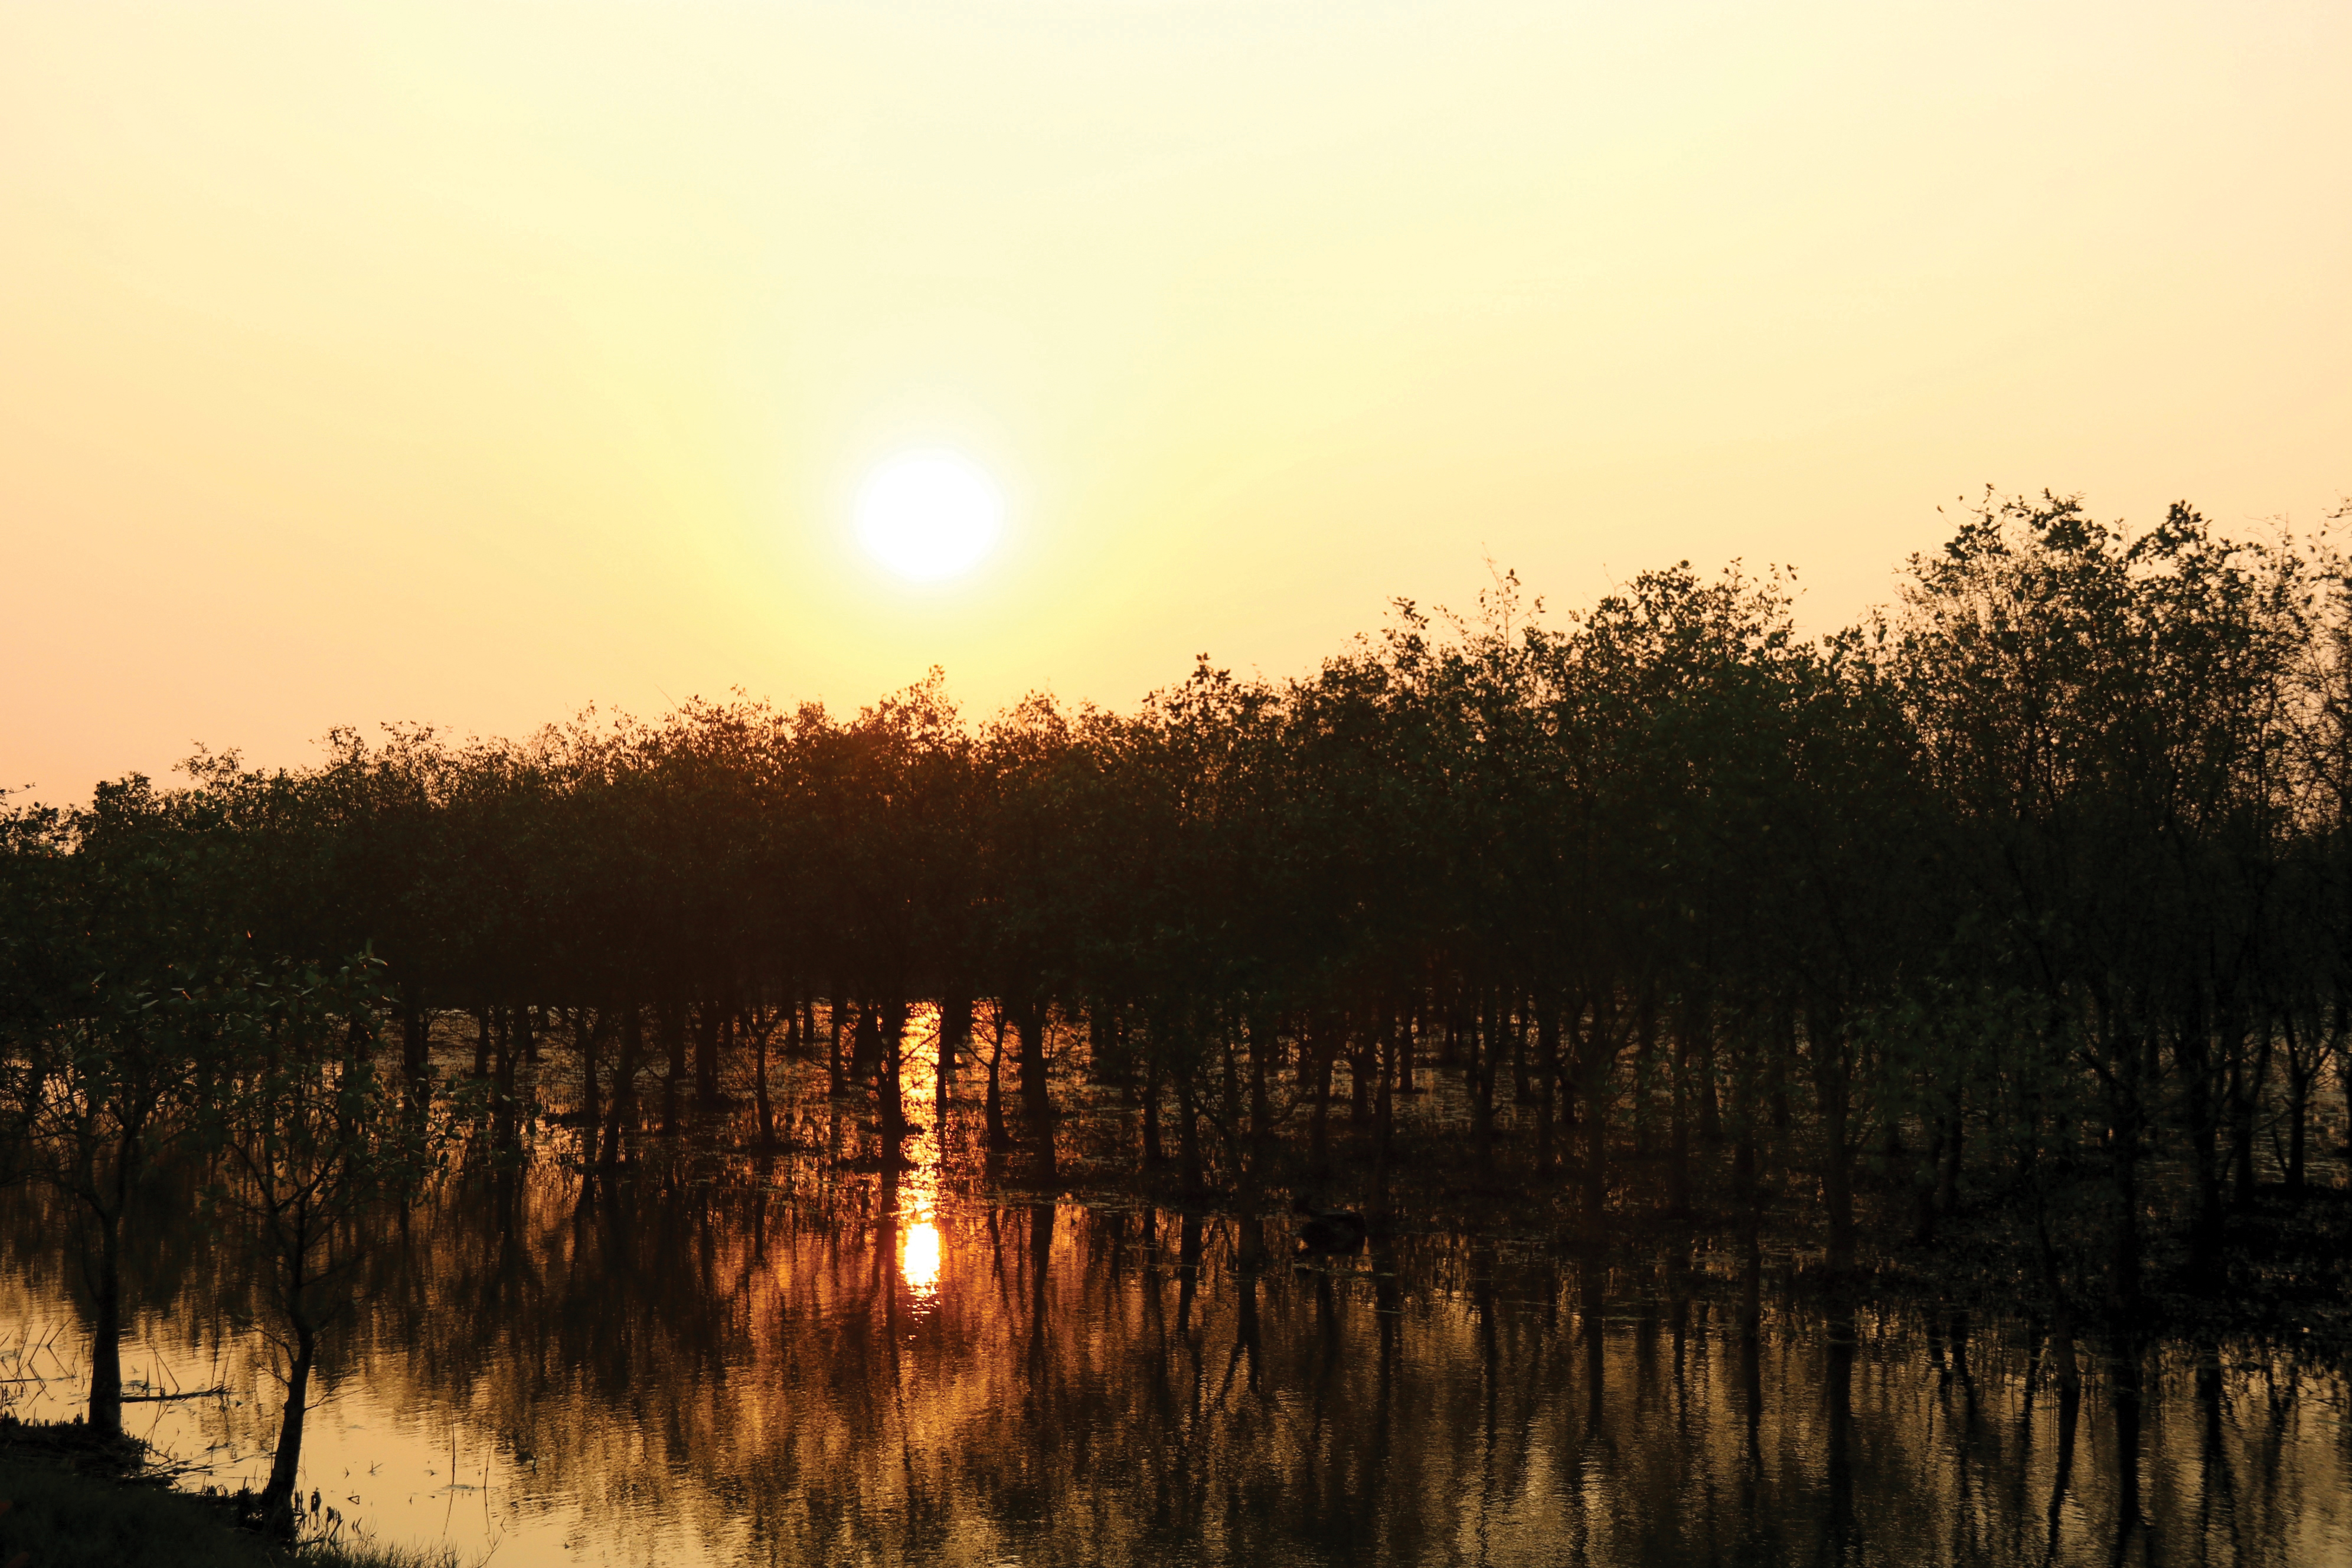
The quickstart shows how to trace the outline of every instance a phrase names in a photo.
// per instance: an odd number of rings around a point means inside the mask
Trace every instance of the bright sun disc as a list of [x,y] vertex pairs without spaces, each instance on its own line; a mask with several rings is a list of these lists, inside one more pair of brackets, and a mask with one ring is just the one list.
[[1005,509],[1003,497],[987,474],[958,452],[939,449],[905,452],[884,462],[868,476],[857,495],[855,527],[861,544],[878,563],[900,576],[921,582],[940,581],[966,572],[990,552],[1000,535]]

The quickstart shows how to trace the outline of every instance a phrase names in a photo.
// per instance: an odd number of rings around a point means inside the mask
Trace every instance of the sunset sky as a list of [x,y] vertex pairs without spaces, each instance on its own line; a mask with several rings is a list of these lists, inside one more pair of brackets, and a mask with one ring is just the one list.
[[[2082,490],[2098,513],[2146,521],[2182,497],[2225,521],[2315,524],[2352,489],[2352,5],[1438,4],[1397,0],[884,0],[870,4],[140,5],[19,0],[0,13],[0,784],[69,801],[104,775],[165,772],[197,742],[293,764],[331,724],[406,721],[515,734],[593,702],[646,713],[729,689],[850,710],[939,666],[978,713],[1038,689],[1125,707],[1206,652],[1236,669],[1291,674],[1381,619],[1391,596],[1467,605],[1496,563],[1564,605],[1654,563],[1795,563],[1816,630],[1889,597],[1901,558],[1945,536],[1937,507],[1982,489]],[[861,552],[851,515],[860,482],[895,454],[940,448],[992,476],[1006,504],[998,547],[966,575],[904,582]]]

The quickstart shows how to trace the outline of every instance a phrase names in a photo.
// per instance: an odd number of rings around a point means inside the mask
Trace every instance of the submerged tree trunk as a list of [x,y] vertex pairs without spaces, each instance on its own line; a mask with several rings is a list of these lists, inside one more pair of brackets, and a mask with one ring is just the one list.
[[707,1116],[716,1109],[719,1096],[718,1070],[721,1029],[731,1011],[716,1003],[707,1001],[698,1006],[695,1039],[694,1066],[697,1110]]
[[[1381,1063],[1375,1103],[1372,1194],[1367,1217],[1376,1235],[1385,1231],[1389,1214],[1389,1166],[1393,1128],[1393,1077],[1387,1060]],[[1402,1026],[1383,1033],[1381,1048],[1402,1057],[1410,1049],[1406,1029]]]
[[1020,1049],[1019,1069],[1024,1126],[1040,1176],[1051,1181],[1055,1170],[1055,1140],[1046,1053],[1045,1011],[1042,1004],[1033,1003],[1024,1005],[1015,1016]]
[[2237,1048],[2230,1100],[2232,1142],[2232,1205],[2242,1210],[2251,1206],[2257,1193],[2258,1182],[2255,1163],[2256,1121],[2262,1097],[2267,1083],[2273,1044],[2270,1032],[2266,1027],[2250,1056],[2242,1039]]
[[425,1077],[428,1062],[428,1019],[423,1005],[421,987],[412,980],[401,987],[403,1026],[403,1069],[408,1101],[414,1107]]
[[612,1100],[604,1148],[598,1162],[601,1168],[609,1170],[618,1163],[625,1127],[634,1129],[636,1120],[636,1079],[643,1045],[642,1009],[632,1001],[622,1007],[622,1042],[613,1086]]
[[2141,1264],[2138,1171],[2140,1132],[2137,1107],[2126,1100],[2114,1105],[2111,1114],[2111,1173],[2116,1213],[2112,1228],[2108,1288],[2108,1310],[2119,1323],[2136,1316],[2139,1305]]
[[497,1022],[495,1039],[497,1056],[495,1136],[499,1147],[511,1152],[518,1144],[520,1110],[517,1085],[517,1054],[515,1037],[518,1029],[528,1029],[521,1009],[516,1006],[496,1009]]
[[121,1219],[119,1204],[114,1210],[97,1208],[98,1260],[89,1282],[94,1299],[88,1425],[93,1432],[107,1438],[122,1435],[121,1353]]
[[1815,1092],[1822,1140],[1822,1193],[1826,1222],[1826,1271],[1833,1282],[1842,1282],[1853,1275],[1857,1261],[1853,1182],[1855,1148],[1851,1125],[1854,1043],[1837,1003],[1817,1001],[1810,1007],[1807,1019],[1808,1049],[1813,1066]]
[[837,1099],[846,1092],[846,1079],[842,1049],[843,1037],[842,1015],[844,1005],[841,987],[835,984],[828,1001],[828,1093]]
[[754,1042],[754,1099],[761,1150],[772,1150],[777,1145],[769,1079],[769,1038],[776,1021],[772,1017],[763,1026],[751,1026]]
[[952,1082],[961,1059],[969,1051],[972,1030],[972,997],[966,992],[952,989],[940,1003],[937,1074],[940,1082],[943,1085]]
[[1559,999],[1547,989],[1537,996],[1536,1070],[1537,1127],[1535,1170],[1538,1176],[1550,1173],[1555,1159],[1555,1112],[1560,1073],[1560,1026]]
[[1345,1026],[1328,1019],[1320,1021],[1309,1044],[1306,1065],[1307,1080],[1307,1089],[1311,1100],[1308,1161],[1310,1168],[1319,1173],[1327,1168],[1328,1158],[1328,1110],[1331,1096],[1330,1082],[1339,1042],[1336,1030]]
[[1686,997],[1673,1026],[1675,1037],[1669,1064],[1669,1124],[1666,1209],[1670,1215],[1680,1219],[1689,1214],[1689,1174],[1691,1134],[1690,1095],[1695,1012]]
[[1494,1125],[1494,1090],[1500,1034],[1499,994],[1480,990],[1463,1037],[1467,1048],[1465,1071],[1472,1096],[1474,1158],[1481,1173],[1491,1171],[1493,1161]]
[[894,997],[881,1009],[879,1052],[879,1091],[881,1103],[878,1120],[884,1163],[894,1166],[902,1162],[902,1145],[908,1133],[903,1101],[903,1048],[907,1009],[904,1002]]
[[1144,1166],[1148,1169],[1156,1168],[1164,1163],[1160,1128],[1161,1073],[1159,1055],[1155,1052],[1147,1057],[1142,1090],[1141,1154]]
[[1402,1013],[1398,1020],[1397,1052],[1394,1068],[1394,1089],[1396,1093],[1409,1095],[1416,1092],[1413,1077],[1417,1029],[1425,1027],[1423,999],[1416,997],[1410,1006]]
[[581,1060],[582,1073],[579,1121],[586,1152],[586,1165],[595,1164],[596,1143],[602,1120],[597,1057],[599,1038],[604,1026],[603,1018],[591,1019],[585,1008],[574,1008],[570,1013],[571,1031]]
[[293,1314],[296,1351],[287,1384],[287,1399],[270,1473],[257,1503],[264,1529],[290,1540],[295,1531],[294,1501],[307,1409],[308,1386],[315,1362],[316,1334],[307,1317],[299,1311]]
[[1615,1054],[1613,1008],[1604,999],[1594,1005],[1578,1047],[1578,1076],[1583,1110],[1583,1166],[1581,1173],[1581,1219],[1586,1245],[1597,1244],[1605,1225],[1607,1193],[1607,1150],[1610,1098],[1607,1082]]
[[686,1070],[686,1026],[684,1005],[673,1001],[660,1004],[656,1010],[656,1019],[667,1058],[662,1097],[662,1132],[666,1137],[677,1131],[678,1099]]
[[1178,1103],[1180,1173],[1183,1190],[1187,1197],[1197,1198],[1205,1194],[1206,1187],[1199,1125],[1199,1109],[1192,1072],[1180,1069],[1175,1077]]
[[1003,1115],[1002,1084],[1003,1046],[1004,1020],[1001,1009],[992,1036],[988,1065],[984,1103],[986,1146],[991,1152],[1001,1152],[1012,1146]]

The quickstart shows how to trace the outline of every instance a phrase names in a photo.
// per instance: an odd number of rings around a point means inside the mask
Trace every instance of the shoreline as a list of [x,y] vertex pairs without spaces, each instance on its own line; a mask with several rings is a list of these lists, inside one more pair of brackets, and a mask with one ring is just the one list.
[[277,1542],[239,1522],[233,1495],[184,1492],[171,1486],[168,1473],[155,1468],[152,1450],[136,1437],[99,1438],[79,1422],[28,1423],[0,1415],[0,1564],[9,1568],[455,1568],[455,1554],[334,1540]]

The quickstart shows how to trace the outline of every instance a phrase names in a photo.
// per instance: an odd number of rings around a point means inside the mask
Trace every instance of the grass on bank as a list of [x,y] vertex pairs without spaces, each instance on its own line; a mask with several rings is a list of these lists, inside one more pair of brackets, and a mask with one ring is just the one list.
[[98,1444],[79,1426],[45,1426],[0,1421],[0,1568],[454,1568],[454,1554],[340,1542],[278,1543],[236,1524],[226,1500],[200,1498],[173,1490],[145,1468],[145,1451],[132,1439],[117,1446]]

